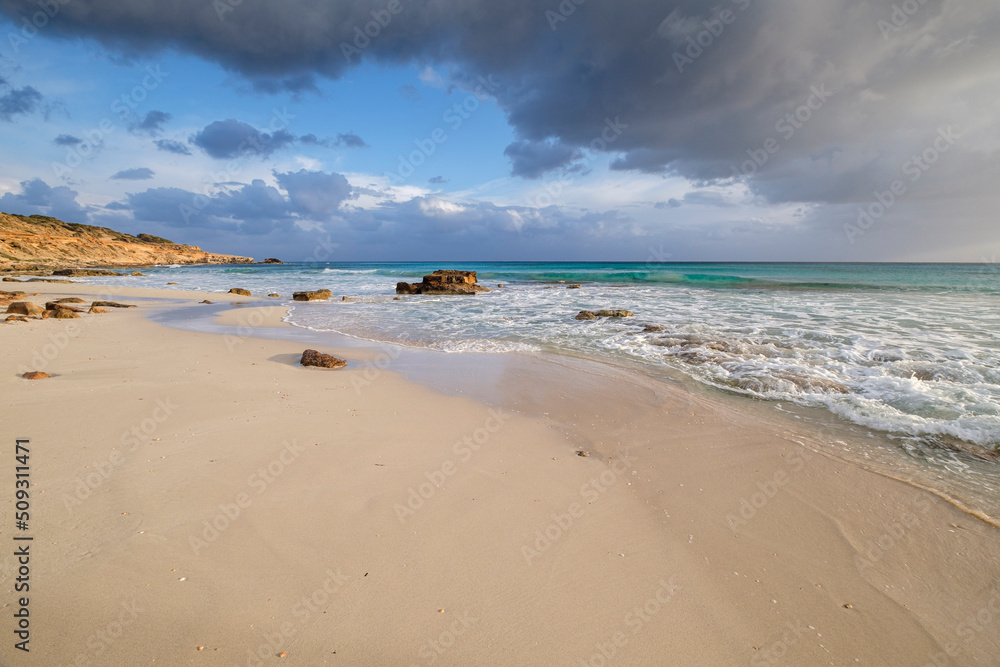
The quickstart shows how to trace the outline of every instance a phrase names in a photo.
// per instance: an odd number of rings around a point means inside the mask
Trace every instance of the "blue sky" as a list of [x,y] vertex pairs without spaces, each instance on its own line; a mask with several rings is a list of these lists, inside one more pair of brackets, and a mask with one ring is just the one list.
[[[406,3],[364,50],[345,59],[343,49],[386,3],[291,1],[277,17],[269,4],[247,0],[220,17],[210,4],[181,2],[192,14],[158,16],[140,3],[74,0],[40,22],[36,3],[7,0],[0,13],[0,210],[151,233],[219,252],[315,260],[318,246],[332,260],[901,260],[983,261],[1000,251],[995,222],[998,136],[996,6],[929,2],[893,26],[891,2],[860,2],[849,18],[829,23],[837,7],[790,10],[790,0],[760,6],[741,0],[712,7],[695,2],[621,4],[616,11],[593,4],[515,2],[503,9],[480,3]],[[36,16],[37,34],[23,26]]]

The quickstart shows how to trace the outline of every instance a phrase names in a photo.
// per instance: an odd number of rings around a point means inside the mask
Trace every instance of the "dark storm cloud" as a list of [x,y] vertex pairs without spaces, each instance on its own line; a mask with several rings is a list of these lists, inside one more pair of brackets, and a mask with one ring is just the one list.
[[129,131],[135,134],[146,134],[150,136],[156,136],[163,130],[163,125],[171,119],[172,115],[166,112],[155,110],[150,110],[142,120],[129,125]]
[[68,222],[87,223],[91,208],[82,206],[76,200],[78,192],[65,186],[52,187],[42,180],[37,178],[20,182],[21,191],[17,193],[7,192],[0,199],[0,211],[29,215],[37,214],[55,217]]
[[[986,0],[911,0],[904,11],[899,0],[838,0],[805,4],[796,0],[681,0],[659,3],[630,0],[615,3],[460,0],[402,3],[402,11],[361,37],[385,3],[244,0],[222,12],[205,0],[148,3],[143,0],[76,0],[65,5],[47,34],[95,37],[112,49],[137,54],[171,47],[201,55],[258,82],[316,75],[337,78],[359,62],[444,64],[454,69],[453,78],[469,80],[493,74],[506,84],[495,96],[524,145],[516,147],[515,173],[533,174],[548,163],[533,159],[526,147],[554,138],[562,147],[614,154],[614,169],[682,175],[700,183],[744,177],[751,188],[771,201],[864,202],[902,176],[906,163],[933,145],[937,131],[952,126],[960,138],[932,169],[920,169],[919,197],[960,188],[979,196],[992,196],[1000,167],[997,159],[996,62],[1000,61],[1000,5]],[[0,0],[0,8],[16,21],[37,11],[34,0]],[[200,139],[216,156],[240,153],[231,140],[216,136]]]
[[146,168],[142,168],[134,168],[122,170],[111,176],[111,180],[146,180],[154,178],[154,173],[152,169]]
[[159,150],[180,155],[191,155],[190,149],[183,143],[178,141],[165,139],[155,141],[155,144]]
[[0,120],[11,123],[17,115],[27,115],[44,109],[44,99],[41,93],[31,86],[26,86],[19,88],[14,88],[5,80],[0,80],[0,116]]
[[212,122],[192,137],[191,143],[205,151],[209,156],[219,159],[227,159],[249,155],[265,157],[295,142],[295,137],[281,128],[269,134],[258,130],[249,124],[233,119]]
[[513,175],[531,179],[539,178],[547,172],[567,166],[572,162],[583,157],[582,151],[577,148],[558,142],[549,141],[535,142],[521,140],[511,143],[505,150],[505,154],[511,161]]

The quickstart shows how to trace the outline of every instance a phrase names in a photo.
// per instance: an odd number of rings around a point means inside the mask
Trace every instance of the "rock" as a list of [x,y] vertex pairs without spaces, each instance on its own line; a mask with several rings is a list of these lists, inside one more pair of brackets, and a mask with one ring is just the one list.
[[[40,282],[51,283],[72,284],[76,284],[71,280],[58,279],[44,278],[32,278],[27,280],[27,282]],[[120,274],[114,274],[117,275],[122,275]]]
[[658,325],[645,325],[641,333],[655,333],[665,331],[666,327]]
[[280,294],[276,293],[271,293],[266,296],[270,297],[275,298],[280,298]]
[[165,284],[170,285],[177,285],[180,283],[174,282],[168,282]]
[[135,271],[130,274],[132,276],[144,277],[146,275],[139,271]]
[[105,314],[110,312],[109,310],[104,308],[98,307],[91,307],[88,312],[88,314]]
[[251,292],[248,290],[240,288],[233,288],[229,290],[229,294],[235,294],[243,296],[251,296]]
[[5,320],[7,322],[27,322],[28,318],[23,315],[12,314],[7,316]]
[[438,270],[429,275],[425,275],[422,282],[413,284],[402,282],[396,284],[396,294],[452,295],[471,295],[491,290],[477,284],[476,272],[452,270]]
[[79,313],[75,309],[61,308],[59,309],[43,311],[42,319],[47,319],[51,318],[58,319],[75,319],[80,317]]
[[208,304],[210,305],[215,303],[209,300],[204,300],[198,303],[204,304]]
[[46,302],[45,307],[46,310],[69,310],[75,312],[82,312],[81,310],[58,302]]
[[280,259],[274,258],[265,258],[263,261],[264,264],[283,264],[283,263]]
[[10,303],[5,313],[12,314],[25,315],[29,316],[34,315],[42,315],[45,309],[38,305],[31,302],[23,301]]
[[566,286],[566,289],[579,289],[583,286],[580,284],[572,284]]
[[322,353],[311,349],[307,349],[302,353],[301,362],[301,366],[311,366],[324,368],[337,369],[345,367],[347,362],[334,356]]
[[395,301],[400,301],[404,300],[402,298],[397,296],[392,299]]
[[589,457],[589,453],[585,451],[581,450],[577,450],[576,454],[581,457]]
[[498,286],[496,287],[500,288],[504,288],[504,284],[501,283],[496,285]]
[[601,317],[635,317],[633,312],[625,310],[599,310],[597,311],[582,311],[574,318],[578,320],[592,320]]
[[129,304],[124,304],[112,301],[95,301],[91,303],[92,308],[93,307],[122,308],[134,308],[137,306]]
[[85,303],[84,300],[77,297],[69,297],[67,298],[59,299],[54,302],[60,304],[71,303],[77,303],[75,304]]
[[10,300],[18,300],[28,295],[22,291],[6,291],[0,290],[0,298]]
[[353,301],[355,300],[350,297],[346,296],[342,296],[342,302],[348,302]]
[[52,275],[57,276],[87,277],[98,276],[121,276],[125,274],[114,271],[98,269],[62,269],[53,271]]
[[296,301],[304,301],[327,300],[332,296],[332,292],[327,289],[320,289],[322,290],[294,292],[293,299]]
[[47,374],[40,371],[34,371],[30,372],[27,372],[22,375],[23,378],[29,380],[36,380],[47,379],[51,377]]
[[17,278],[11,277],[4,277],[2,282],[25,282],[22,280]]

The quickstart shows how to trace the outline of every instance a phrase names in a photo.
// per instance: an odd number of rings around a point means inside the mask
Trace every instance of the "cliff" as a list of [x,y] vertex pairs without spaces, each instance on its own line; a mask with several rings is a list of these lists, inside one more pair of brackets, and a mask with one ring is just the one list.
[[177,244],[161,238],[145,234],[134,236],[106,228],[66,222],[53,218],[35,215],[25,216],[0,212],[0,271],[54,269],[76,267],[135,267],[159,264],[207,264],[252,263],[253,258],[217,254],[206,252],[195,246]]

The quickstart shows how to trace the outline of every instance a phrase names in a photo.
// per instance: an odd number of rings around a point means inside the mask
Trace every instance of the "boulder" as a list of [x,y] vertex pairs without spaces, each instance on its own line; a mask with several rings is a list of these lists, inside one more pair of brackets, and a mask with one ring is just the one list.
[[75,319],[80,317],[80,316],[77,310],[65,308],[59,308],[61,309],[45,310],[41,318],[46,319],[52,318],[57,319]]
[[99,307],[91,307],[88,312],[90,314],[105,314],[110,312],[108,309]]
[[91,303],[92,307],[121,308],[135,308],[135,305],[128,304],[124,304],[112,301],[95,301]]
[[77,297],[67,297],[69,298],[64,298],[56,300],[55,303],[61,304],[70,303],[82,304],[86,302],[84,300]]
[[33,371],[31,372],[27,372],[21,375],[24,379],[33,380],[38,380],[50,378],[49,374],[39,371]]
[[491,290],[477,284],[476,271],[438,270],[429,275],[425,275],[421,283],[407,283],[403,282],[397,283],[396,290],[397,294],[451,295],[471,295]]
[[12,314],[7,316],[5,320],[7,322],[27,322],[28,318],[23,315]]
[[235,294],[243,296],[251,296],[251,292],[248,290],[240,288],[233,288],[229,290],[229,294]]
[[57,302],[46,302],[45,307],[46,310],[69,310],[75,312],[82,312],[80,309]]
[[5,313],[30,316],[33,315],[42,315],[45,309],[39,305],[26,301],[18,301],[10,304]]
[[346,366],[347,362],[332,355],[321,353],[315,350],[307,349],[302,353],[301,362],[301,366],[310,366],[333,369],[338,369]]
[[332,292],[327,289],[320,289],[322,290],[294,292],[293,299],[296,301],[306,301],[327,300],[332,296]]
[[574,319],[581,320],[591,320],[603,317],[635,317],[632,311],[615,309],[617,310],[580,311]]

